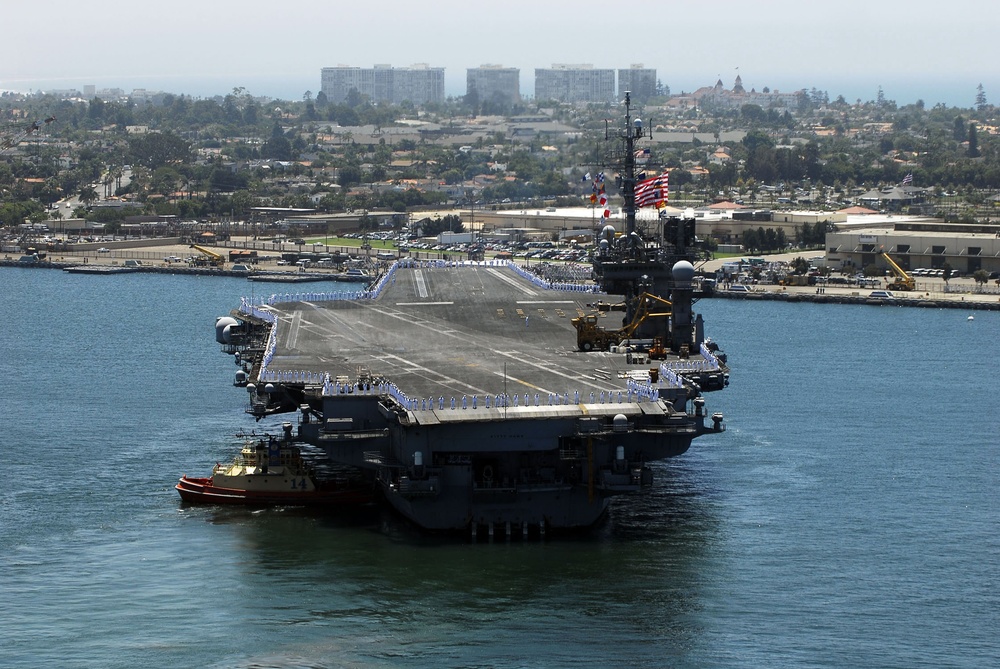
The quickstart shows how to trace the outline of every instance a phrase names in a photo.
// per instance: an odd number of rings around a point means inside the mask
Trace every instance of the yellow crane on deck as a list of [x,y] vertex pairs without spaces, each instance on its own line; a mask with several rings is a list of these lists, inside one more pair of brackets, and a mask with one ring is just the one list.
[[[599,311],[572,319],[572,323],[577,331],[579,351],[588,352],[594,350],[608,350],[611,345],[618,345],[621,341],[631,338],[642,323],[651,318],[669,318],[672,313],[672,302],[653,294],[644,292],[637,298],[640,302],[631,322],[618,329],[609,330],[598,325]],[[656,304],[664,305],[666,311],[653,311]],[[657,352],[662,351],[662,342],[656,348]]]

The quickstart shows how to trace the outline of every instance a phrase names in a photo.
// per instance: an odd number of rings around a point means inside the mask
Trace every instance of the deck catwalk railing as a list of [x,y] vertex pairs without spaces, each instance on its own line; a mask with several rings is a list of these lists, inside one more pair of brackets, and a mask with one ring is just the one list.
[[385,273],[371,286],[363,290],[339,291],[313,291],[293,293],[277,293],[266,296],[251,298],[243,297],[241,309],[245,314],[250,306],[259,307],[284,303],[301,302],[351,301],[376,299],[386,287],[394,283],[397,270],[403,268],[438,269],[464,267],[505,267],[511,269],[535,285],[544,289],[572,292],[591,293],[599,292],[597,285],[586,283],[552,282],[538,276],[509,260],[465,261],[425,260],[402,259],[393,263]]

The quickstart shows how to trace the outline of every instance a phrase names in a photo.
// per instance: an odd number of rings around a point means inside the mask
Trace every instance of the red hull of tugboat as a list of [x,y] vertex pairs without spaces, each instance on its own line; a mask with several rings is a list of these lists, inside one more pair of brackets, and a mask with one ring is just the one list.
[[215,487],[212,478],[185,476],[181,477],[175,487],[184,502],[210,504],[228,504],[264,506],[273,505],[298,506],[351,506],[367,504],[373,501],[375,495],[370,489],[345,487],[321,487],[312,491],[276,490],[268,491]]

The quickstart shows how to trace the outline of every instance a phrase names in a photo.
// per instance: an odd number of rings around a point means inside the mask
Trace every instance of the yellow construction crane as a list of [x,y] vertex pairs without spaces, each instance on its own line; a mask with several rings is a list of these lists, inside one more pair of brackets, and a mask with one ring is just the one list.
[[209,249],[193,243],[190,247],[198,251],[207,258],[207,265],[222,267],[225,262],[225,256]]
[[894,261],[884,250],[881,254],[889,265],[894,275],[894,280],[887,286],[887,290],[910,291],[915,290],[915,279],[911,276]]

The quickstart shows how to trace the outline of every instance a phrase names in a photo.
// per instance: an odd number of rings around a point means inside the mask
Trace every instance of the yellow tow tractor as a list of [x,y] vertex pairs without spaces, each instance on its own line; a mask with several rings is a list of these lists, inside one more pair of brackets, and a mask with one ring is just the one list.
[[802,274],[788,274],[778,280],[778,285],[785,286],[805,286],[809,285],[809,279],[812,277]]
[[[588,352],[595,350],[607,351],[612,345],[617,345],[622,341],[633,337],[637,329],[647,320],[653,318],[669,318],[672,313],[672,303],[667,300],[653,294],[644,292],[638,297],[639,305],[631,322],[618,329],[609,330],[599,326],[600,310],[571,320],[577,331],[578,347],[580,351]],[[664,305],[666,311],[653,311],[654,305]]]
[[893,281],[887,285],[887,290],[907,291],[911,291],[915,290],[915,279],[911,276],[894,261],[884,250],[881,254],[889,265],[893,273],[894,277]]

